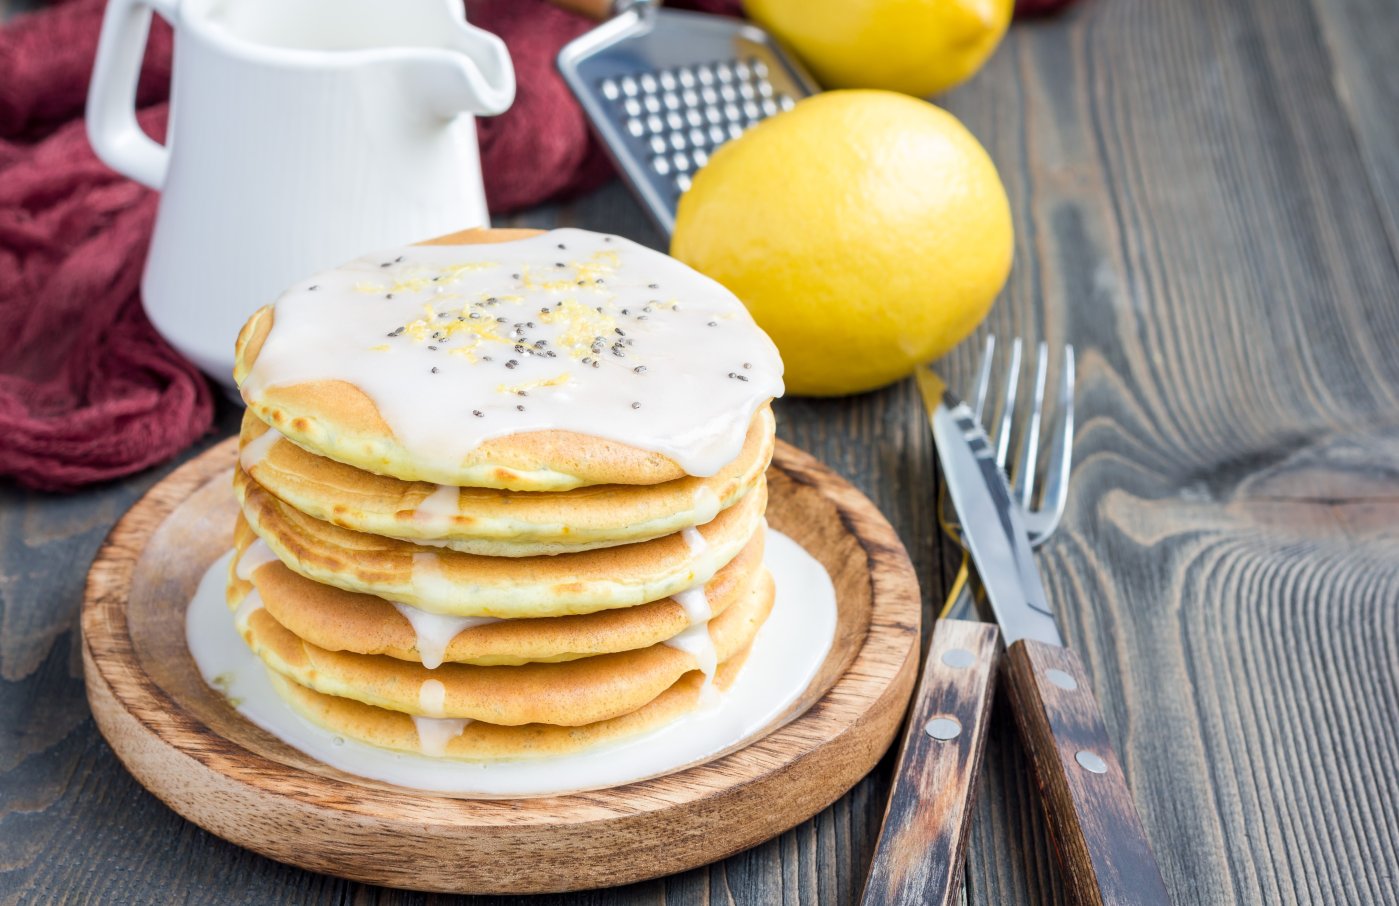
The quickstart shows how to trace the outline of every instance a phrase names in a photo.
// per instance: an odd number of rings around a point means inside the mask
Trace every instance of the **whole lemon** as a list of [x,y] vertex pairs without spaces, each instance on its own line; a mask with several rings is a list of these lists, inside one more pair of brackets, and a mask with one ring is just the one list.
[[792,48],[826,88],[881,88],[923,97],[941,92],[965,80],[980,68],[1001,40],[1010,20],[1015,0],[743,0],[748,14]]
[[788,390],[800,395],[842,395],[876,388],[909,374],[915,365],[940,356],[967,335],[983,319],[1007,277],[1012,257],[1013,235],[1008,199],[986,150],[953,115],[926,102],[888,91],[839,91],[817,95],[764,122],[719,149],[680,199],[670,254],[724,284],[742,300],[782,353]]

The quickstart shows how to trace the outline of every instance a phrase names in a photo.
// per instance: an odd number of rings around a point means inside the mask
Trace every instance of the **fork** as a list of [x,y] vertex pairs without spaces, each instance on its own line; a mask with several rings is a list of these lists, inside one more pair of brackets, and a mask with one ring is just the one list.
[[[964,550],[963,563],[932,635],[896,763],[893,787],[862,897],[863,906],[922,903],[951,905],[961,892],[965,844],[979,775],[1000,647],[999,631],[994,624],[947,617],[948,611],[970,611],[971,594],[967,592],[968,560]],[[1014,436],[1019,440],[1010,478],[1011,494],[1026,512],[1027,535],[1033,546],[1041,545],[1057,528],[1066,504],[1073,432],[1074,348],[1066,345],[1058,389],[1056,420],[1040,479],[1040,438],[1044,422],[1049,346],[1040,342],[1028,409],[1017,405],[1023,347],[1019,338],[1012,342],[1006,376],[993,387],[995,338],[987,337],[973,400],[977,419],[984,419],[989,396],[997,398],[996,423],[990,436],[998,466],[1004,471]],[[940,522],[961,543],[954,512],[944,494]]]
[[[1014,427],[1024,346],[1018,337],[1012,342],[1004,377],[992,387],[996,339],[992,334],[986,338],[972,401],[977,419],[985,424],[988,398],[995,397],[997,417],[987,430],[996,453],[995,462],[1010,478],[1013,497],[1021,504],[1028,540],[1034,549],[1044,544],[1059,525],[1067,502],[1068,480],[1071,472],[1074,417],[1075,357],[1072,345],[1066,345],[1058,387],[1056,419],[1046,452],[1039,501],[1035,499],[1041,431],[1043,427],[1048,368],[1048,343],[1039,343],[1031,396],[1017,431]],[[970,563],[964,546],[962,562],[938,617],[966,618],[974,600],[968,585]],[[939,522],[951,538],[962,544],[956,515],[944,488],[939,495]],[[1011,469],[1006,468],[1013,432],[1019,435],[1017,459]]]

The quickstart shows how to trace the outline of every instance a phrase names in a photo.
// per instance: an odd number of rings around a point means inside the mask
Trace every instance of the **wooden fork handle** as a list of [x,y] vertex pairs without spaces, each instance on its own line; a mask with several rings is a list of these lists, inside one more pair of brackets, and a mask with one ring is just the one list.
[[993,624],[944,619],[936,623],[900,748],[891,793],[862,898],[864,906],[886,906],[890,904],[953,904],[960,888],[967,833],[980,770],[999,649],[999,632]]
[[1071,650],[1029,640],[1020,640],[1006,651],[1005,677],[1021,738],[1032,759],[1064,877],[1074,902],[1094,906],[1155,906],[1170,903],[1162,878],[1082,664]]

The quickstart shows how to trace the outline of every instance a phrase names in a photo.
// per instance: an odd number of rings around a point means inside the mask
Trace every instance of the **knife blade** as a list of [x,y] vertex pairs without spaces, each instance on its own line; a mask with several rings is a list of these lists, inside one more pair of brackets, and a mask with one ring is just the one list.
[[942,380],[929,367],[922,367],[916,373],[950,496],[960,518],[963,533],[1007,646],[1025,637],[1061,647],[1063,643],[1035,564],[1019,506],[1012,501],[1009,488],[995,460],[995,451],[969,405],[952,395]]
[[949,493],[958,514],[961,530],[1006,645],[1006,685],[1022,741],[1031,756],[1066,885],[1075,902],[1087,904],[1170,904],[1162,877],[1081,661],[1064,644],[1033,558],[1019,506],[1013,499],[988,439],[969,406],[957,398],[927,365],[915,371]]

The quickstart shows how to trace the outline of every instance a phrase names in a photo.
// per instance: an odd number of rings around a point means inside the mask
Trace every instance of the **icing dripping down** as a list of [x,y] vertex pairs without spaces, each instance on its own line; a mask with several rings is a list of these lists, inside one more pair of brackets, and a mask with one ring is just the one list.
[[684,610],[691,626],[709,620],[712,615],[712,610],[703,584],[676,594],[673,598]]
[[693,554],[698,555],[704,552],[708,548],[708,543],[704,537],[698,529],[694,527],[688,527],[682,530],[682,537]]
[[422,683],[419,693],[419,705],[422,711],[426,712],[426,716],[436,717],[440,718],[444,716],[445,704],[445,686],[437,679],[428,679]]
[[667,646],[689,653],[694,657],[698,668],[702,671],[705,677],[705,685],[711,685],[717,665],[717,655],[709,629],[708,621],[692,626],[665,642]]
[[485,617],[459,617],[432,613],[398,602],[391,602],[396,610],[409,622],[415,632],[417,649],[423,666],[434,670],[442,664],[447,649],[453,639],[463,631],[481,625],[498,622],[497,618]]
[[270,428],[261,435],[244,446],[239,454],[239,464],[245,472],[249,472],[265,458],[271,449],[281,437],[279,432]]
[[244,581],[250,581],[257,570],[263,565],[279,560],[268,544],[260,538],[256,538],[238,557],[235,570],[237,577]]
[[465,728],[472,721],[464,718],[439,718],[412,716],[420,746],[424,755],[438,757],[443,756],[450,741],[461,735]]
[[704,524],[715,518],[721,510],[722,501],[712,488],[706,485],[701,485],[695,489],[692,501],[694,512],[694,519],[697,524]]
[[234,621],[237,626],[245,626],[251,614],[263,608],[263,602],[258,591],[253,588],[240,603],[234,614]]
[[448,520],[459,513],[459,488],[451,485],[438,485],[439,486],[417,506],[414,512],[415,518],[433,521]]

